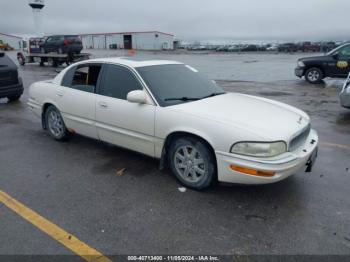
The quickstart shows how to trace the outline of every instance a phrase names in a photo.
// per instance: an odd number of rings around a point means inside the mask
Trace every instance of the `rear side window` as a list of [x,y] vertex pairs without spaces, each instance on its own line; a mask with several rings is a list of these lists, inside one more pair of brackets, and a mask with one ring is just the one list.
[[80,65],[69,70],[64,76],[61,84],[64,86],[68,87],[82,91],[93,93],[95,92],[96,87],[98,79],[101,69],[101,65],[97,64],[98,65],[93,65],[89,64],[91,65]]
[[130,70],[124,67],[115,65],[106,65],[106,70],[104,74],[104,79],[103,83],[100,87],[99,94],[115,98],[126,100],[127,94],[134,90],[142,90],[143,88],[140,82]]

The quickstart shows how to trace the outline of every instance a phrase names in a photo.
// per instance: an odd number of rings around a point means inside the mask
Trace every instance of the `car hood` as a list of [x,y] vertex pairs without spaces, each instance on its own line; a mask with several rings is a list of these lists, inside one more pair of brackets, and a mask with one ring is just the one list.
[[330,57],[326,55],[321,55],[323,56],[315,56],[300,58],[299,61],[308,62],[312,62],[317,61],[315,62],[325,61],[330,59]]
[[299,132],[309,124],[309,118],[307,114],[300,110],[291,106],[275,101],[263,98],[247,95],[235,93],[228,93],[213,97],[192,102],[171,106],[171,109],[185,114],[190,114],[201,118],[206,121],[215,121],[232,127],[244,131],[255,134],[260,139],[264,139],[267,141],[275,141],[282,140],[287,141]]

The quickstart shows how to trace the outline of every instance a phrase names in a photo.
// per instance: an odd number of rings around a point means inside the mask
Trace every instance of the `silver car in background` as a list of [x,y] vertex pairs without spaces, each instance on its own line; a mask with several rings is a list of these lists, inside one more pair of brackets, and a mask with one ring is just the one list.
[[340,102],[341,106],[345,107],[346,108],[350,109],[350,72],[345,82],[344,83],[342,90],[340,93]]

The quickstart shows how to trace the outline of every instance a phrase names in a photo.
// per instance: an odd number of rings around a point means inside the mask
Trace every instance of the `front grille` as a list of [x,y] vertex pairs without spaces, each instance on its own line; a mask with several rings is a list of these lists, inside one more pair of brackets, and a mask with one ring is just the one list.
[[311,125],[309,123],[305,128],[290,141],[289,146],[289,151],[293,151],[301,146],[305,141],[309,135],[311,129]]
[[11,70],[13,71],[0,72],[0,87],[3,87],[16,84],[18,83],[18,76],[17,71]]

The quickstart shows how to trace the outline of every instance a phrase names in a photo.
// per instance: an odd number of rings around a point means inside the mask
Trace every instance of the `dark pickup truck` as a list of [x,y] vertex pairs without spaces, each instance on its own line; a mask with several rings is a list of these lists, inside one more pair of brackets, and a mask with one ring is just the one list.
[[19,99],[23,92],[23,85],[21,79],[18,75],[17,67],[13,61],[5,54],[4,53],[0,53],[0,98],[2,98],[6,97],[11,101],[15,101]]
[[39,45],[41,53],[45,53],[56,52],[59,54],[79,54],[83,48],[81,38],[77,35],[55,35],[47,37],[47,38],[44,42]]
[[295,75],[301,78],[304,76],[307,81],[313,84],[321,83],[323,79],[327,77],[342,78],[346,78],[350,71],[350,42],[334,49],[326,54],[321,56],[317,56],[302,58],[298,60],[297,65],[295,69]]

